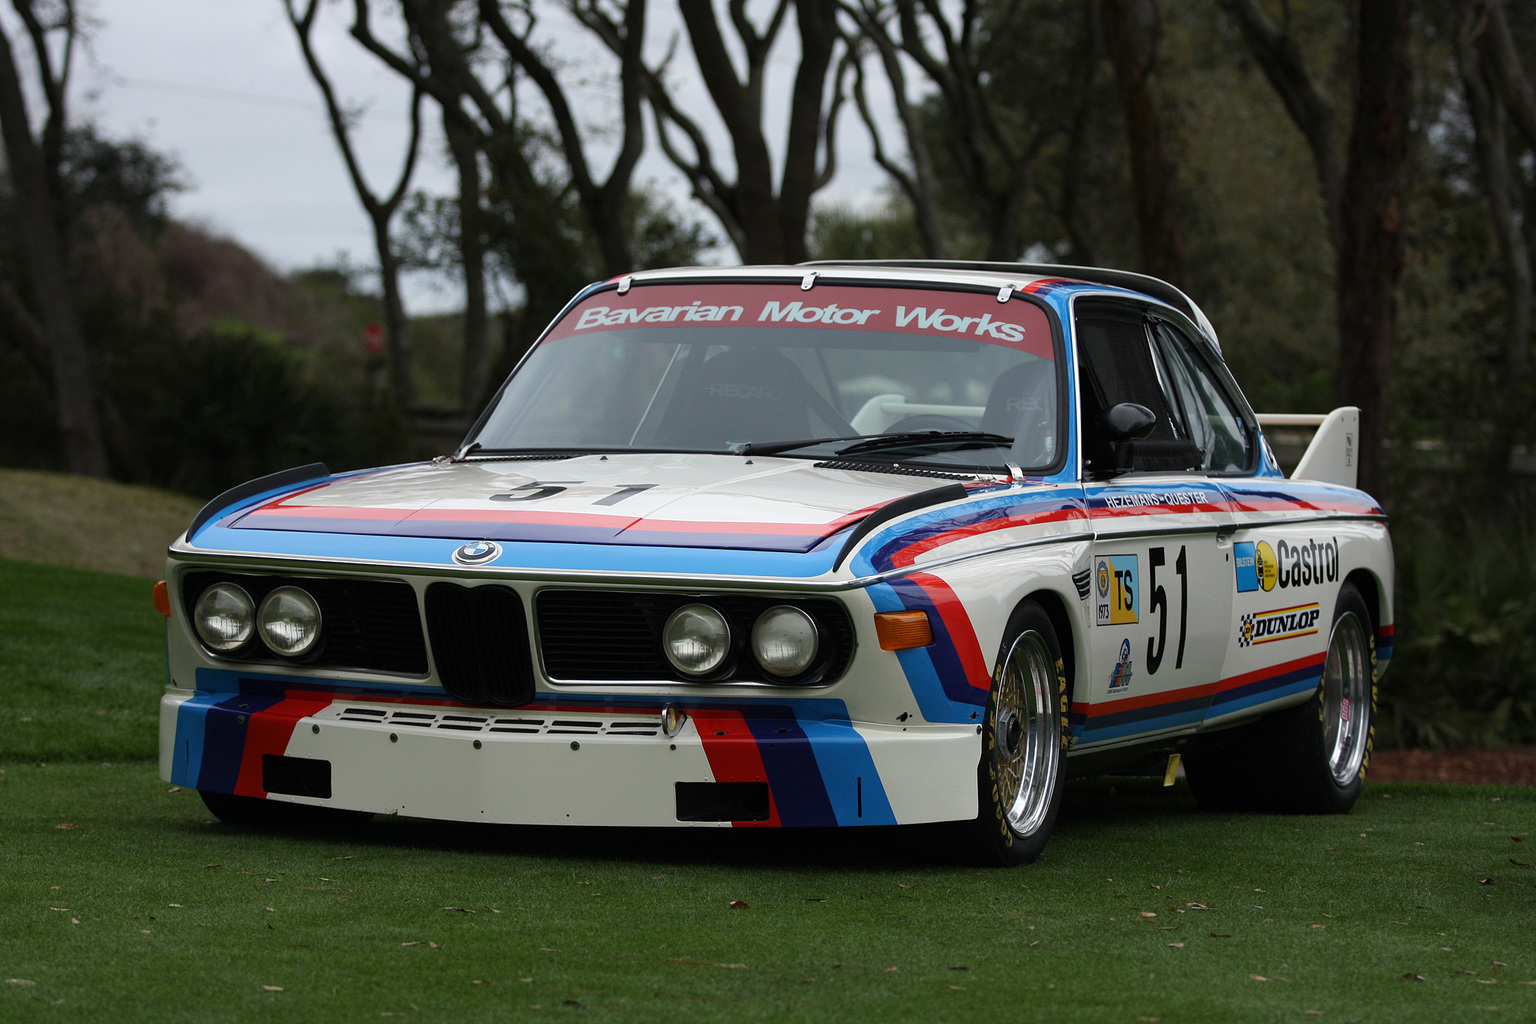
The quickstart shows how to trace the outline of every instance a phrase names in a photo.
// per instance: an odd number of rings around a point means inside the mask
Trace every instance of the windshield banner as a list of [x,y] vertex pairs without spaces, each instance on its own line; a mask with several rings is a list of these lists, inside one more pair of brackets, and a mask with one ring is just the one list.
[[637,285],[624,295],[611,288],[588,297],[553,328],[546,342],[618,328],[761,327],[836,329],[936,336],[987,342],[1021,350],[1048,360],[1055,357],[1047,315],[1037,306],[1021,300],[998,303],[995,293],[948,291],[929,289],[819,285],[805,292],[796,280],[769,284],[694,283],[683,285]]

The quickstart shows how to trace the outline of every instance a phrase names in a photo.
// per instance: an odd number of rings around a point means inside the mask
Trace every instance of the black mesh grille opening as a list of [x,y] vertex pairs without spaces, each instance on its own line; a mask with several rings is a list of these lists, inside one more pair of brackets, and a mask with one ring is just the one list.
[[706,783],[677,782],[675,788],[677,821],[767,821],[770,816],[769,786],[762,782]]
[[[230,582],[243,588],[258,607],[267,594],[281,586],[295,586],[308,592],[318,602],[322,617],[322,645],[319,653],[303,662],[312,666],[426,676],[428,664],[416,593],[409,584],[397,581],[206,572],[191,572],[183,580],[183,598],[189,619],[201,593],[216,582]],[[245,660],[281,662],[256,640],[232,656]]]
[[[540,592],[536,598],[537,626],[544,669],[555,681],[601,681],[692,680],[674,670],[662,651],[661,636],[668,617],[681,605],[698,601],[714,606],[731,622],[732,652],[725,668],[713,681],[751,681],[805,685],[834,683],[847,668],[854,646],[853,628],[843,604],[831,599],[791,598],[763,595],[669,593],[549,589]],[[805,677],[788,681],[771,677],[756,664],[750,649],[751,627],[762,612],[775,605],[789,605],[802,609],[816,621],[822,644],[819,658]]]
[[439,581],[428,586],[426,597],[426,619],[440,683],[453,699],[472,705],[516,706],[531,702],[535,691],[526,619],[521,599],[513,589],[497,585],[469,587]]
[[293,757],[280,755],[262,754],[262,787],[266,792],[328,799],[332,797],[332,763],[328,760]]

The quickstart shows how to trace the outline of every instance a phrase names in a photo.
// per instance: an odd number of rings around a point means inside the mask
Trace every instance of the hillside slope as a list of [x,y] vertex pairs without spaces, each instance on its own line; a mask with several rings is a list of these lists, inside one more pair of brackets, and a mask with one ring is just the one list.
[[150,579],[161,577],[167,545],[184,530],[201,505],[196,499],[151,488],[56,473],[0,469],[0,556]]

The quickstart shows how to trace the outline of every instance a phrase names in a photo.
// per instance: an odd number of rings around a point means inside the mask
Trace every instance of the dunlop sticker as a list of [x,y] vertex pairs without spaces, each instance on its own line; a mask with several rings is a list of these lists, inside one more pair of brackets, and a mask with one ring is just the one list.
[[1255,645],[1317,634],[1320,615],[1320,605],[1315,603],[1242,615],[1240,624],[1239,646],[1244,648]]

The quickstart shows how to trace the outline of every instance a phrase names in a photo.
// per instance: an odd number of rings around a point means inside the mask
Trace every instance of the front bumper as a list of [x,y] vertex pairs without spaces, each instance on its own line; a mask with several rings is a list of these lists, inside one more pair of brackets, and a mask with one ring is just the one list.
[[674,702],[689,714],[681,730],[669,737],[661,729],[662,702],[536,703],[513,709],[477,708],[414,696],[351,695],[314,688],[284,687],[263,695],[172,689],[160,701],[160,766],[162,779],[189,788],[350,810],[457,821],[614,826],[838,826],[883,825],[970,819],[977,813],[978,728],[974,725],[878,725],[850,722],[836,700]]

